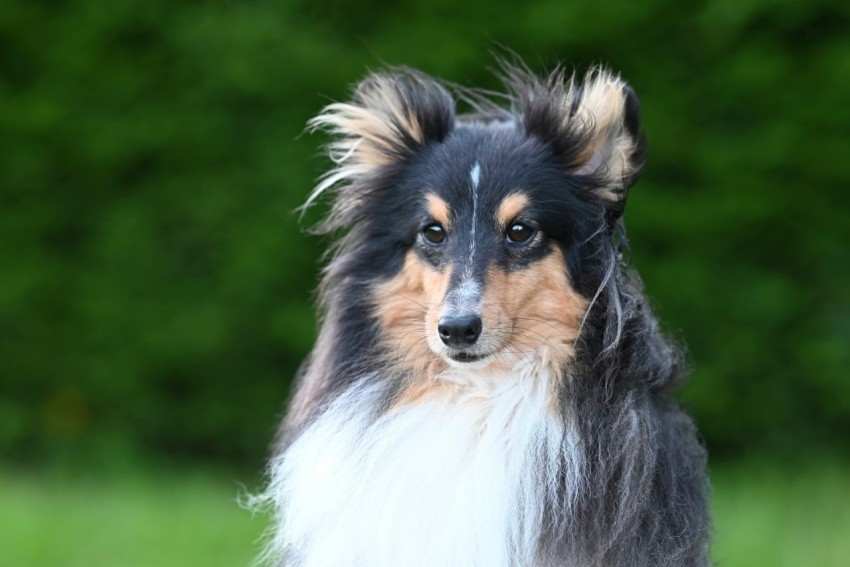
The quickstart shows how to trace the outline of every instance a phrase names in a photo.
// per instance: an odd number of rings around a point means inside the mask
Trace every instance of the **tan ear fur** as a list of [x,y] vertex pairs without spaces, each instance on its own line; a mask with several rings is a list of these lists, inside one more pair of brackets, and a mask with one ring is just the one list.
[[419,121],[394,80],[385,76],[377,75],[371,77],[358,87],[354,101],[350,103],[333,103],[324,108],[322,112],[307,124],[311,130],[323,129],[339,138],[329,146],[332,153],[331,157],[338,163],[342,161],[356,162],[368,166],[387,165],[408,139],[422,145],[425,141]]
[[600,179],[603,185],[596,191],[603,199],[616,202],[625,199],[626,191],[631,179],[639,170],[642,164],[639,154],[641,142],[639,135],[629,129],[629,125],[634,117],[627,117],[628,96],[631,91],[622,79],[603,69],[597,69],[587,74],[581,89],[571,89],[570,93],[577,98],[569,102],[576,111],[568,120],[577,122],[584,131],[586,146],[579,153],[572,172],[579,175],[591,175]]
[[350,102],[330,104],[317,116],[308,122],[308,129],[312,131],[323,130],[334,138],[327,146],[331,159],[337,164],[320,181],[303,206],[306,210],[325,190],[363,177],[382,167],[390,165],[414,153],[432,139],[441,140],[454,124],[454,104],[446,90],[435,81],[416,71],[401,68],[385,74],[373,74],[358,85]]

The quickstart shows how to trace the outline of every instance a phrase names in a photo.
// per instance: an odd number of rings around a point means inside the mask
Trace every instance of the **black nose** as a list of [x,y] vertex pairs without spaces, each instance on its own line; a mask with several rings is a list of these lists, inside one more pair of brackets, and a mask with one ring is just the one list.
[[441,317],[438,323],[438,332],[443,343],[450,347],[457,348],[465,348],[473,345],[477,341],[482,329],[482,323],[480,318],[476,315],[462,315],[460,316],[447,316]]

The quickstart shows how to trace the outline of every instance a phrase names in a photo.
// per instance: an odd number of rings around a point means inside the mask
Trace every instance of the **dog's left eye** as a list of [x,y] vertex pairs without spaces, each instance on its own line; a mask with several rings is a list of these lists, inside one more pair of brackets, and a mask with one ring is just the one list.
[[534,229],[522,223],[516,222],[509,227],[507,231],[507,237],[510,242],[517,243],[524,243],[530,240],[534,234]]
[[425,239],[429,242],[433,244],[438,244],[442,243],[445,238],[445,232],[441,225],[434,223],[436,224],[431,224],[425,227],[422,232]]

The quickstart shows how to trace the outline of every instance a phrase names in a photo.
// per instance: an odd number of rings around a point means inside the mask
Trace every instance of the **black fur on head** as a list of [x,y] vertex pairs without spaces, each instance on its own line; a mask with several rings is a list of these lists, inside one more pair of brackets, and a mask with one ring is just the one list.
[[[628,191],[641,172],[646,154],[635,94],[618,76],[596,68],[579,81],[558,70],[541,79],[519,66],[504,66],[507,105],[477,91],[459,90],[457,97],[473,106],[471,114],[456,116],[454,99],[445,86],[416,71],[400,68],[372,75],[357,87],[351,102],[332,104],[309,124],[334,136],[329,148],[335,167],[322,178],[306,205],[325,193],[331,196],[331,211],[318,230],[341,233],[321,283],[322,328],[313,353],[302,369],[299,384],[281,435],[282,449],[351,382],[385,371],[370,286],[399,272],[405,254],[414,246],[416,195],[409,180],[439,173],[453,161],[465,159],[462,148],[487,148],[503,177],[529,181],[538,172],[541,196],[556,185],[563,194],[550,205],[555,243],[564,252],[573,286],[588,302],[575,347],[575,357],[563,371],[566,376],[558,395],[563,419],[578,431],[585,465],[584,488],[571,505],[563,491],[546,497],[550,521],[540,540],[540,565],[694,566],[706,564],[709,527],[704,453],[691,422],[678,408],[670,393],[684,374],[681,352],[663,338],[636,273],[623,259],[628,244],[622,218]],[[556,219],[569,219],[569,227],[556,227]]]

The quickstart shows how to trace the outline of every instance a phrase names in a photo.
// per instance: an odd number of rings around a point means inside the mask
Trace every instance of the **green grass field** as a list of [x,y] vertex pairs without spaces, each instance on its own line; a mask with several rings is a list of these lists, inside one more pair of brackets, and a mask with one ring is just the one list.
[[787,469],[780,464],[761,464],[719,468],[713,472],[714,496],[713,500],[715,537],[712,556],[717,567],[844,567],[850,564],[850,467],[831,463],[823,463],[818,467]]
[[[237,500],[245,491],[234,477],[208,470],[160,472],[131,477],[111,473],[103,478],[71,478],[6,471],[0,474],[0,566],[156,566],[248,566],[257,552],[266,517],[254,516],[239,507]],[[752,464],[720,467],[713,472],[715,524],[714,561],[720,567],[796,566],[841,567],[850,564],[850,467],[830,463],[793,472],[779,465]]]
[[264,530],[266,519],[241,509],[237,501],[246,492],[236,480],[207,471],[158,473],[134,477],[110,475],[105,478],[76,479],[30,476],[18,472],[0,474],[0,566],[33,567],[64,566],[85,567],[108,566],[137,567],[248,566],[259,549],[258,539]]

